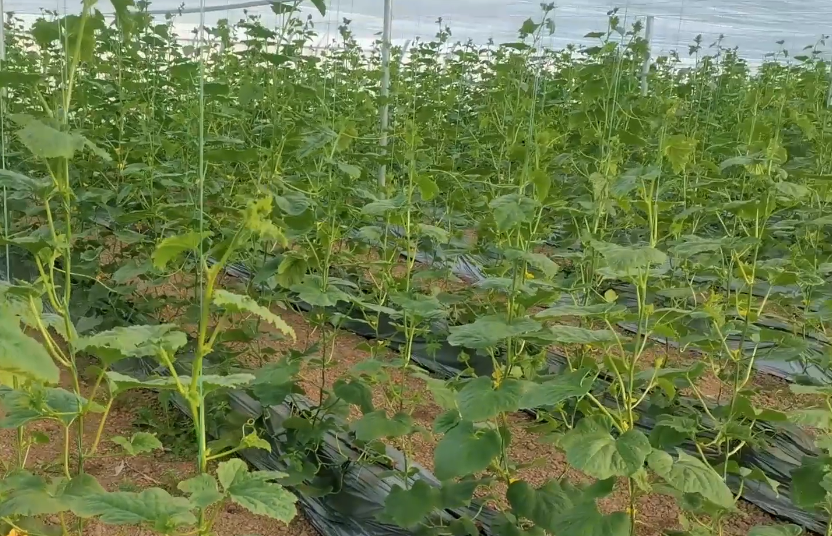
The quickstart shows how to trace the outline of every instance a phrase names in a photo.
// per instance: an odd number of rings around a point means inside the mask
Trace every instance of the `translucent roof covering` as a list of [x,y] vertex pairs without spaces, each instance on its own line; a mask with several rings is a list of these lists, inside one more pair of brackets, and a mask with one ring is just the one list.
[[[780,51],[781,45],[795,55],[805,46],[814,44],[832,29],[832,3],[828,0],[758,0],[639,0],[630,2],[606,0],[558,0],[555,9],[556,30],[550,46],[561,47],[569,43],[585,42],[587,33],[605,28],[608,11],[617,6],[624,26],[648,15],[655,16],[653,47],[657,53],[678,50],[684,57],[688,46],[698,34],[702,35],[703,46],[707,46],[724,34],[723,44],[729,47],[739,46],[740,54],[752,63],[762,60],[766,54]],[[540,14],[540,3],[535,0],[393,0],[394,21],[391,34],[395,44],[419,37],[430,38],[436,33],[439,18],[452,29],[454,39],[503,42],[513,40],[523,20]],[[383,0],[327,0],[328,12],[323,18],[307,1],[301,7],[315,19],[322,44],[336,35],[343,18],[350,19],[353,32],[360,42],[369,44],[377,39],[383,24]],[[206,0],[205,23],[210,26],[222,18],[234,22],[244,17],[244,12],[262,14],[266,22],[275,16],[268,5],[251,6],[252,2]],[[176,15],[175,25],[185,39],[199,22],[200,3],[192,0],[157,0],[150,5],[153,11],[177,11],[182,4],[188,13]],[[27,17],[45,10],[76,11],[78,2],[65,0],[50,2],[42,0],[5,0],[3,9]],[[106,0],[101,0],[99,7],[105,13],[113,10]]]

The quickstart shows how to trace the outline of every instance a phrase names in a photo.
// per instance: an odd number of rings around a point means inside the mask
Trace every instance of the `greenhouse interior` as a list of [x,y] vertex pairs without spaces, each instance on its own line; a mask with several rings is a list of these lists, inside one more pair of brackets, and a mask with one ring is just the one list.
[[494,0],[257,0],[233,3],[126,0],[0,0],[3,17],[0,54],[0,536],[737,536],[832,535],[832,315],[832,49],[828,43],[832,5],[825,0],[684,0],[501,2]]

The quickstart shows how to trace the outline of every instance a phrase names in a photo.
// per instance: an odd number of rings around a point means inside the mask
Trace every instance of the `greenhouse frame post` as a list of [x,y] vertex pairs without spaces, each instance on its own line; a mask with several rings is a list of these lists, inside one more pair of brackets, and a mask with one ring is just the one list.
[[832,61],[830,61],[830,70],[829,81],[830,83],[827,95],[827,106],[828,108],[832,108]]
[[648,78],[651,62],[651,46],[654,22],[654,16],[651,15],[646,17],[646,23],[645,38],[647,47],[646,56],[642,65],[641,80],[641,96],[646,97],[648,94]]
[[[0,165],[4,171],[6,167],[5,158],[5,108],[6,88],[0,88],[0,138],[0,152]],[[5,39],[5,11],[4,0],[0,0],[0,67],[5,67],[6,56]],[[5,239],[8,235],[9,229],[9,218],[7,202],[7,190],[4,184],[2,191],[3,229],[3,235]],[[6,281],[11,281],[10,258],[10,245],[6,242],[4,251],[5,259],[5,277]]]
[[[384,5],[384,23],[382,35],[382,78],[380,91],[381,103],[379,112],[380,118],[380,146],[382,150],[382,158],[386,157],[388,141],[389,113],[390,67],[391,38],[392,16],[392,0],[385,0]],[[386,163],[382,163],[379,169],[378,176],[378,185],[383,188],[386,184]]]

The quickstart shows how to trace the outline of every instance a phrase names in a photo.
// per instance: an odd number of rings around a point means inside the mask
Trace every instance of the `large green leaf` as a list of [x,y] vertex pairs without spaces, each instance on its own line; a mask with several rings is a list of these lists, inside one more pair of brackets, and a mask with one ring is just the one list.
[[507,490],[506,497],[515,515],[531,520],[538,526],[550,532],[556,532],[558,518],[565,512],[572,508],[576,498],[575,490],[567,483],[562,483],[558,481],[550,481],[538,489],[533,488],[528,482],[521,480],[512,483]]
[[250,202],[243,212],[243,219],[245,227],[250,231],[262,237],[281,242],[284,246],[288,241],[281,229],[271,221],[270,217],[272,210],[272,197],[269,196]]
[[116,525],[151,524],[157,531],[167,534],[177,527],[196,524],[197,519],[191,511],[192,506],[186,498],[172,496],[167,492],[158,488],[150,488],[139,493],[131,492],[119,492],[95,494],[74,502],[72,508],[74,513],[82,517],[99,517],[103,523]]
[[138,325],[123,327],[118,327],[89,336],[79,338],[76,344],[76,350],[94,355],[108,365],[125,358],[156,356],[160,348],[166,350],[171,356],[178,350],[187,344],[187,336],[174,324],[159,324],[157,325]]
[[583,503],[570,510],[558,519],[558,527],[557,534],[564,536],[630,536],[630,518],[625,512],[617,512],[607,515],[602,515],[594,503]]
[[20,376],[47,383],[57,383],[60,378],[60,371],[44,347],[34,339],[26,335],[20,328],[20,324],[17,318],[0,309],[0,377]]
[[793,502],[799,507],[806,509],[813,509],[826,501],[827,492],[822,483],[825,475],[829,473],[832,466],[828,465],[831,460],[825,457],[814,458],[810,457],[804,457],[800,466],[791,471],[790,491]]
[[22,125],[21,129],[17,131],[17,136],[32,154],[41,158],[63,158],[70,159],[74,156],[75,152],[83,149],[85,145],[85,138],[77,134],[61,131],[34,118],[27,116],[16,116],[12,118],[17,123]]
[[170,262],[184,252],[196,250],[204,239],[210,236],[210,232],[201,232],[192,231],[184,234],[168,237],[159,242],[151,257],[155,267],[159,269],[165,269]]
[[295,504],[297,498],[280,485],[270,481],[285,477],[283,473],[261,471],[252,473],[241,459],[232,459],[219,465],[217,472],[220,482],[230,499],[255,514],[264,515],[288,523],[297,515]]
[[395,484],[385,499],[383,517],[404,528],[411,528],[416,526],[439,505],[439,490],[431,486],[423,480],[417,480],[410,488],[406,490]]
[[350,404],[357,406],[366,414],[372,412],[374,408],[373,406],[372,391],[369,386],[359,379],[355,378],[347,380],[340,377],[333,386],[333,393],[338,397]]
[[0,172],[0,185],[7,187],[11,191],[22,191],[34,194],[47,191],[52,186],[51,182],[45,179],[36,179],[10,170],[2,169]]
[[297,293],[299,299],[311,305],[321,307],[332,307],[343,301],[350,301],[349,295],[333,285],[328,285],[325,291],[322,287],[323,282],[319,276],[315,275],[307,275],[303,277],[303,282],[290,287],[291,291]]
[[110,440],[121,446],[127,454],[134,456],[143,453],[150,452],[157,449],[162,449],[163,446],[161,442],[155,435],[145,432],[136,432],[129,439],[122,436],[114,436]]
[[502,439],[497,431],[492,429],[476,430],[473,423],[469,421],[461,421],[458,425],[445,434],[437,445],[434,454],[434,467],[436,476],[442,480],[473,474],[483,470],[500,454],[501,450]]
[[676,173],[682,173],[691,159],[697,146],[697,140],[680,134],[675,134],[666,138],[663,143],[662,151]]
[[614,342],[618,339],[616,333],[610,330],[593,330],[575,326],[561,325],[554,325],[549,327],[549,331],[538,335],[537,337],[562,344],[605,344]]
[[179,482],[177,488],[181,491],[188,494],[190,502],[196,507],[204,509],[213,504],[223,499],[225,495],[219,492],[216,479],[209,474],[203,473],[189,479]]
[[567,304],[555,305],[535,314],[535,318],[541,319],[565,317],[582,317],[597,316],[601,317],[608,314],[620,312],[625,309],[621,306],[613,304],[601,303],[602,304],[585,305],[587,306]]
[[534,212],[539,205],[536,200],[517,193],[503,195],[503,196],[493,199],[488,206],[493,210],[494,217],[498,230],[507,231],[524,223],[531,221],[534,216]]
[[468,381],[458,394],[457,399],[459,409],[462,419],[476,422],[487,420],[503,412],[512,412],[517,410],[522,391],[523,385],[520,381],[509,378],[504,381],[495,390],[491,377],[481,376]]
[[[514,513],[518,516],[531,520],[537,526],[560,536],[625,536],[629,534],[629,518],[623,511],[603,516],[598,510],[595,503],[598,494],[574,486],[567,482],[552,480],[536,490],[524,481],[515,482],[510,485],[506,495]],[[603,481],[605,494],[611,491],[615,480]]]
[[357,439],[367,442],[384,438],[398,437],[406,434],[410,432],[412,428],[412,418],[405,413],[400,413],[393,416],[393,418],[388,418],[384,410],[377,410],[365,414],[362,418],[356,421],[352,425],[352,429],[355,434]]
[[517,409],[528,409],[553,407],[570,398],[585,396],[592,388],[594,377],[585,370],[572,371],[560,374],[553,379],[538,383],[526,382]]
[[594,249],[599,252],[606,262],[607,266],[617,273],[627,275],[631,275],[647,269],[651,266],[663,264],[667,260],[667,256],[661,251],[648,246],[622,246],[611,243],[592,240],[591,244]]
[[784,524],[782,525],[764,525],[756,526],[750,529],[748,536],[800,536],[804,532],[802,527],[792,524]]
[[107,371],[106,374],[110,386],[111,392],[115,395],[131,389],[175,390],[177,386],[173,377],[152,378],[145,380],[136,379],[130,376],[113,371]]
[[730,490],[720,476],[713,468],[705,464],[700,460],[678,450],[678,457],[675,461],[669,453],[655,449],[647,458],[648,465],[655,473],[676,489],[684,493],[694,493],[700,495],[712,503],[724,509],[734,509],[734,498]]
[[231,312],[248,312],[257,315],[283,333],[290,336],[295,340],[295,332],[284,320],[277,315],[273,313],[267,308],[258,304],[255,300],[250,297],[229,292],[221,289],[214,290],[213,300],[215,305],[222,307]]
[[325,16],[326,14],[326,7],[325,0],[310,0],[311,2],[316,8],[319,12],[321,16]]
[[615,476],[632,476],[643,467],[645,460],[652,450],[648,439],[640,430],[629,430],[616,438],[611,435],[605,421],[599,418],[585,418],[580,421],[575,428],[566,434],[561,441],[561,445],[565,451],[569,464],[589,475],[602,480]]
[[510,322],[498,315],[489,315],[477,318],[473,323],[450,327],[448,343],[454,346],[459,346],[476,349],[492,347],[496,345],[507,338],[538,331],[542,326],[533,320],[526,318],[517,319]]

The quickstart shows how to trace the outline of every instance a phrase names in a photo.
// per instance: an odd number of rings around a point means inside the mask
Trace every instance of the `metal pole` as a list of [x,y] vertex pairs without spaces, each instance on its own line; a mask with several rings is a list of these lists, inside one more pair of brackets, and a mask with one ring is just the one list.
[[[385,0],[384,7],[384,23],[382,37],[382,79],[380,91],[380,96],[382,101],[380,107],[380,145],[383,158],[386,157],[388,141],[389,113],[390,65],[391,34],[392,20],[392,0]],[[379,186],[384,187],[386,183],[386,164],[383,163],[379,168],[378,181]]]
[[[0,165],[4,171],[6,169],[5,152],[5,108],[6,88],[0,88]],[[4,0],[0,0],[0,68],[5,66],[6,57],[5,36],[5,18]],[[2,191],[3,211],[3,233],[5,239],[9,234],[9,217],[7,201],[7,190],[5,184]],[[5,277],[6,281],[11,281],[10,258],[10,246],[7,242],[5,248]]]
[[646,25],[645,37],[647,49],[645,58],[642,66],[641,79],[641,96],[646,97],[648,93],[648,78],[651,62],[651,45],[654,21],[654,16],[647,16]]
[[830,60],[830,75],[829,73],[830,85],[828,90],[827,99],[827,107],[832,108],[832,60]]

